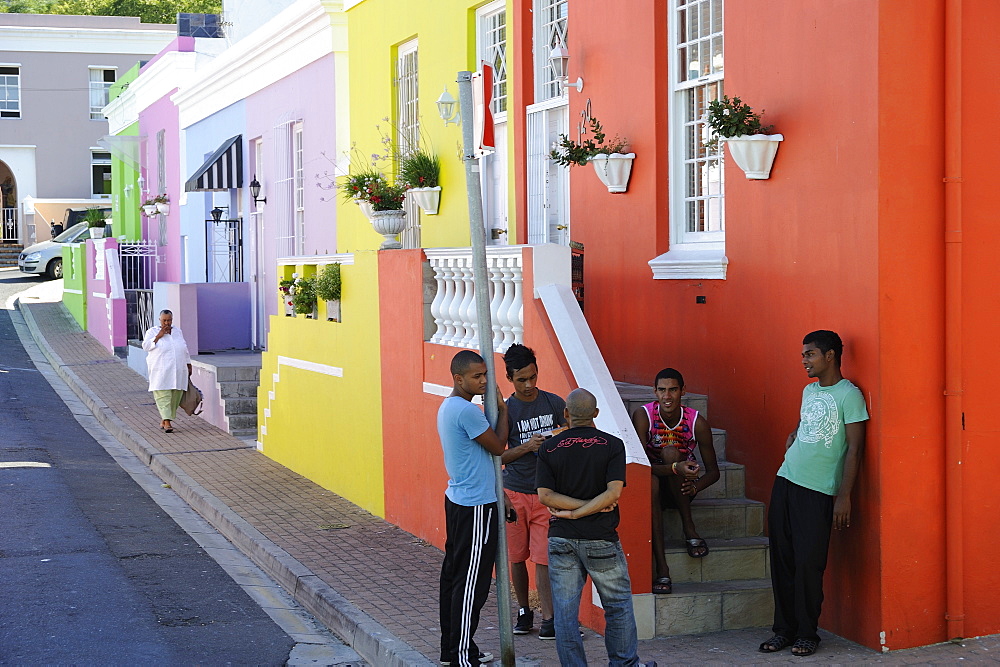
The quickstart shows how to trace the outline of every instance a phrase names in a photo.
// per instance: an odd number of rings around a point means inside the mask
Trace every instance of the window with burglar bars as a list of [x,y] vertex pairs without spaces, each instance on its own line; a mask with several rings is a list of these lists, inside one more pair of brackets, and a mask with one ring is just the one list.
[[20,66],[0,65],[0,118],[21,118],[20,92]]
[[533,40],[535,59],[535,103],[526,108],[527,166],[528,243],[551,243],[568,244],[570,238],[568,169],[556,164],[550,157],[550,150],[560,134],[569,134],[569,120],[567,98],[562,91],[549,62],[549,53],[558,45],[567,46],[567,0],[535,0],[533,5],[535,18]]
[[672,33],[674,37],[672,79],[675,93],[672,114],[674,121],[671,180],[674,185],[672,218],[674,222],[672,241],[680,243],[723,242],[725,226],[724,205],[723,142],[710,145],[710,129],[705,122],[708,104],[723,95],[723,0],[674,0]]
[[304,254],[304,194],[305,190],[303,148],[303,126],[301,121],[294,123],[292,127],[293,143],[293,174],[294,208],[295,250],[296,254],[300,255]]
[[563,92],[549,61],[550,52],[557,46],[568,46],[567,37],[568,0],[535,0],[534,7],[535,26],[534,31],[535,89],[535,103],[548,99],[563,96]]
[[102,110],[109,103],[109,91],[111,86],[115,80],[116,70],[113,68],[103,68],[93,67],[89,69],[89,84],[90,120],[105,120]]
[[504,0],[496,0],[477,10],[477,34],[478,58],[492,65],[494,71],[492,103],[494,126],[495,151],[480,160],[482,184],[484,221],[487,233],[487,243],[498,245],[509,243],[506,237],[507,225],[507,84],[506,61],[506,12]]
[[[396,107],[397,149],[402,153],[420,147],[418,80],[418,63],[417,40],[412,40],[398,47],[397,55],[395,83],[396,87]],[[421,248],[420,219],[420,210],[411,197],[407,197],[404,204],[406,215],[406,227],[399,237],[404,249]]]
[[[294,208],[294,176],[292,151],[294,121],[286,121],[274,127],[273,156],[273,182],[269,194],[269,209],[274,216],[274,222],[276,226],[277,257],[288,257],[296,255],[298,246],[296,235]],[[275,203],[271,205],[272,195]]]
[[101,151],[91,151],[92,196],[95,198],[110,198],[112,181],[111,178],[111,168],[112,162],[110,153]]

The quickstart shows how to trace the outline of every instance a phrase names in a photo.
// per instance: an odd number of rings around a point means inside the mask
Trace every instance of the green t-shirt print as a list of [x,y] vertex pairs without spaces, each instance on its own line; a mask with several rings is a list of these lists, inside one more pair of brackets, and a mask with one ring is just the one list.
[[816,382],[804,386],[800,414],[800,424],[793,443],[786,453],[784,461],[777,474],[800,486],[829,495],[837,495],[843,477],[843,463],[846,451],[846,424],[865,421],[869,418],[862,393],[853,383],[844,378],[834,385],[824,388]]

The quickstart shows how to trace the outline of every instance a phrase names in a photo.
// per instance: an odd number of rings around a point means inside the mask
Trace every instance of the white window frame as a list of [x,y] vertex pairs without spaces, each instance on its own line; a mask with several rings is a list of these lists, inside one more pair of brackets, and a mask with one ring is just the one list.
[[[419,83],[419,69],[418,40],[415,38],[398,46],[394,82],[396,101],[396,127],[398,131],[396,138],[397,147],[400,152],[420,146]],[[421,248],[421,210],[413,198],[408,196],[403,203],[406,214],[406,226],[400,236],[400,241],[404,249]]]
[[[538,103],[554,98],[568,98],[568,90],[557,81],[549,59],[556,40],[568,48],[568,0],[533,0],[533,15],[534,19],[533,34],[534,69],[534,101]],[[547,20],[550,12],[567,14],[560,20],[559,16],[553,21]],[[539,38],[544,36],[544,42]]]
[[[509,102],[506,53],[508,44],[507,36],[506,0],[496,0],[477,9],[477,52],[479,61],[485,61],[494,66],[493,97],[492,107],[494,124],[495,152],[480,159],[482,182],[484,222],[487,233],[487,243],[493,245],[505,245],[510,243],[508,224],[508,200],[509,194],[507,136],[507,110]],[[502,13],[503,19],[501,25],[496,22]],[[501,28],[503,36],[500,40]]]
[[[90,178],[92,194],[92,198],[97,199],[111,199],[111,193],[101,193],[93,192],[94,186],[95,167],[100,166],[107,166],[106,172],[107,176],[104,180],[111,181],[111,173],[112,161],[110,152],[103,148],[97,147],[91,147],[90,152]],[[97,154],[106,155],[109,157],[98,159]]]
[[297,121],[292,124],[292,159],[294,222],[295,246],[296,254],[304,255],[305,217],[304,213],[305,205],[304,153],[303,136],[303,121]]
[[[0,74],[3,84],[0,89],[4,93],[2,98],[0,98],[0,119],[20,119],[22,110],[22,100],[20,84],[21,80],[20,63],[0,63],[0,68],[9,68],[18,70],[13,74]],[[7,90],[12,88],[15,89],[16,99],[12,100],[7,98]],[[12,81],[7,78],[12,77]]]
[[[680,45],[678,41],[678,23],[681,10],[715,4],[715,0],[672,0],[668,15],[669,55],[668,59],[669,79],[672,90],[669,129],[670,241],[669,251],[649,262],[655,279],[725,279],[728,262],[725,252],[724,153],[720,142],[718,165],[722,196],[716,200],[720,209],[721,229],[716,231],[689,231],[687,213],[689,185],[687,176],[686,131],[688,98],[699,88],[718,85],[720,92],[724,84],[724,71],[715,67],[716,71],[710,71],[697,78],[679,81]],[[723,33],[710,32],[708,36],[723,39]],[[694,140],[701,141],[707,138],[702,131]],[[718,6],[724,7],[724,0],[719,0]],[[707,36],[701,32],[699,40]]]
[[[106,120],[102,112],[109,102],[110,95],[109,91],[115,80],[116,76],[117,67],[109,66],[88,66],[88,95],[90,110],[90,119],[95,120],[102,121]],[[103,103],[99,107],[94,105],[95,95],[101,93]],[[112,80],[109,82],[105,80],[107,71],[112,73]],[[95,80],[95,72],[101,72],[99,80]]]

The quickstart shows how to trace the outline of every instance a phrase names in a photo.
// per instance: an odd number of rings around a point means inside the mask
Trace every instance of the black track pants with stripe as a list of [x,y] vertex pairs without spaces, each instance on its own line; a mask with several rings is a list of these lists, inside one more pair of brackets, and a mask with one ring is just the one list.
[[473,639],[480,617],[480,612],[488,596],[497,549],[497,503],[472,506],[463,506],[454,503],[445,497],[446,536],[445,555],[441,572],[439,598],[442,636],[441,647],[441,660],[448,660],[454,665],[477,667],[479,650]]

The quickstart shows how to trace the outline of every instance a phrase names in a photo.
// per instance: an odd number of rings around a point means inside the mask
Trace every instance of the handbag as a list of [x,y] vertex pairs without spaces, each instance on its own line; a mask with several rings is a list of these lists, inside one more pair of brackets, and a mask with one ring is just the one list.
[[179,406],[182,409],[189,415],[199,415],[202,411],[202,406],[203,396],[201,391],[189,380],[188,386],[183,394]]

